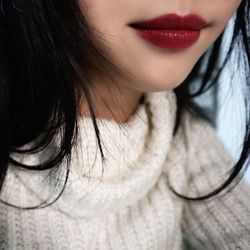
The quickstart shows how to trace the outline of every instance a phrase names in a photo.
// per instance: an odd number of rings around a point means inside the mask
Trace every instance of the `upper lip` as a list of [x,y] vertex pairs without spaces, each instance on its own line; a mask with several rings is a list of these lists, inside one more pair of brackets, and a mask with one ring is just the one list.
[[135,23],[130,24],[131,27],[138,29],[182,29],[199,30],[206,26],[207,22],[200,16],[195,14],[189,14],[184,16],[180,16],[176,14],[172,13],[171,14],[167,14],[148,20],[144,21],[140,21]]

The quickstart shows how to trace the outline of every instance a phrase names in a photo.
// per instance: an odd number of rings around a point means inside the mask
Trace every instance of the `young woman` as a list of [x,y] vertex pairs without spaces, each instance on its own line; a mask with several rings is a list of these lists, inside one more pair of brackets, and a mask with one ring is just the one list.
[[[85,249],[142,250],[213,249],[250,249],[250,191],[242,178],[249,162],[249,76],[250,54],[249,41],[250,0],[244,0],[107,0],[25,0],[1,0],[0,29],[0,181],[1,193],[0,214],[0,249]],[[209,113],[199,104],[195,98],[218,88],[221,73],[233,57],[232,72],[242,77],[237,86],[243,89],[246,99],[246,133],[239,161],[233,161],[216,134],[213,127],[216,109]],[[225,33],[231,19],[234,28],[231,36]],[[226,39],[232,39],[224,58]],[[211,98],[216,97],[217,92],[213,91]]]

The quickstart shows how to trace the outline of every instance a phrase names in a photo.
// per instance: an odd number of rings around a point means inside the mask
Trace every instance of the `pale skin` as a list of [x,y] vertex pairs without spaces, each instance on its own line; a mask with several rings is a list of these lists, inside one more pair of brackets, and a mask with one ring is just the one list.
[[[96,75],[92,75],[95,83],[94,102],[99,117],[103,119],[111,120],[115,118],[118,122],[124,123],[131,117],[138,107],[140,97],[146,92],[165,91],[163,90],[173,89],[181,84],[189,74],[197,61],[219,36],[225,28],[242,1],[240,0],[132,0],[79,0],[80,5],[90,23],[96,30],[101,32],[102,35],[109,44],[110,52],[109,56],[111,60],[122,66],[132,74],[127,80],[118,78],[114,84],[104,77],[100,78]],[[158,48],[139,37],[132,28],[128,26],[129,23],[153,18],[167,13],[175,13],[179,15],[186,15],[190,13],[194,13],[203,17],[209,24],[207,28],[202,29],[199,39],[195,44],[188,48],[176,51],[172,51]],[[81,116],[87,116],[89,115],[84,104],[82,104],[81,111]],[[107,105],[104,105],[103,99]]]

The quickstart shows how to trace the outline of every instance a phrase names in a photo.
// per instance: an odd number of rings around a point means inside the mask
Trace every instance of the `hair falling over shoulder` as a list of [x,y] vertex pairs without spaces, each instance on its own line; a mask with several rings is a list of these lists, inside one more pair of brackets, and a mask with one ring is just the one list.
[[[10,164],[17,168],[40,171],[59,167],[61,162],[66,159],[69,173],[71,150],[76,140],[78,128],[77,124],[78,104],[82,96],[87,100],[97,139],[99,150],[103,153],[93,103],[90,92],[91,83],[87,71],[94,69],[106,74],[112,70],[121,75],[121,69],[113,65],[93,40],[90,26],[82,13],[76,0],[69,1],[65,0],[58,1],[54,0],[22,0],[16,1],[0,0],[0,153],[0,191],[3,184]],[[202,200],[217,194],[235,181],[240,179],[246,170],[249,162],[250,146],[250,123],[249,119],[250,103],[249,93],[250,75],[250,0],[243,0],[237,11],[236,15],[231,43],[224,61],[220,61],[223,42],[224,31],[209,50],[199,60],[186,80],[174,90],[177,97],[177,114],[175,134],[178,129],[183,109],[189,109],[195,114],[213,123],[216,117],[208,116],[204,107],[198,105],[195,101],[195,97],[200,96],[218,84],[221,73],[229,61],[233,51],[237,52],[238,62],[246,81],[240,83],[246,85],[245,99],[246,119],[245,123],[246,131],[241,155],[230,176],[220,188],[213,191],[205,197],[189,198],[176,193],[179,197],[192,200]],[[15,160],[11,154],[31,154],[41,151],[51,143],[59,128],[62,136],[60,147],[44,162],[40,164],[29,166]],[[45,201],[35,208],[44,207],[54,203],[60,195],[51,202]],[[193,93],[193,86],[194,80],[198,80],[198,87]],[[35,142],[28,148],[22,146]],[[206,71],[201,70],[206,63]],[[64,187],[67,182],[66,177]],[[216,110],[212,113],[216,114]]]

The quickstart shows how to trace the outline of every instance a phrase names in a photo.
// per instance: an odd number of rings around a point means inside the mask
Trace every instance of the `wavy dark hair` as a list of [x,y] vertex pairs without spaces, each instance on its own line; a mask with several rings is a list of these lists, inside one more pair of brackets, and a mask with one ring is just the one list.
[[[70,166],[71,151],[77,137],[77,116],[82,96],[87,101],[100,152],[104,162],[104,156],[101,143],[100,135],[96,120],[96,115],[90,90],[92,85],[88,72],[93,71],[112,77],[113,72],[124,78],[125,69],[120,68],[107,57],[105,50],[105,40],[96,41],[93,36],[93,28],[89,24],[80,7],[77,0],[45,0],[20,0],[15,2],[10,0],[1,0],[0,11],[0,150],[0,191],[2,187],[10,164],[18,168],[40,171],[59,168],[61,161],[67,160],[67,173],[62,191],[52,202],[45,201],[36,207],[26,207],[26,209],[42,208],[52,204],[60,197],[66,185]],[[185,81],[174,90],[177,97],[177,116],[174,133],[176,133],[180,125],[180,119],[184,109],[188,109],[197,115],[213,123],[215,118],[208,115],[204,108],[194,100],[218,84],[218,80],[234,49],[238,54],[238,62],[244,62],[246,81],[244,84],[249,88],[250,47],[249,49],[250,13],[249,0],[243,0],[237,10],[231,43],[226,56],[222,62],[220,61],[225,30],[218,38],[209,50],[198,61]],[[172,189],[175,194],[184,199],[196,201],[203,200],[216,195],[235,181],[241,179],[247,168],[249,160],[250,141],[249,132],[249,115],[247,115],[245,139],[240,158],[234,167],[228,179],[219,187],[206,195],[198,197],[187,197],[178,193]],[[11,154],[32,154],[42,151],[51,143],[59,128],[61,129],[61,146],[45,161],[38,165],[29,166],[15,160]],[[247,92],[245,98],[246,110],[249,113],[249,96]],[[15,208],[15,205],[2,200],[0,201]],[[28,148],[22,147],[31,142],[35,142]],[[206,71],[201,70],[206,63]],[[195,93],[192,86],[196,82]]]

